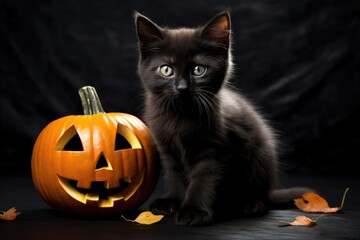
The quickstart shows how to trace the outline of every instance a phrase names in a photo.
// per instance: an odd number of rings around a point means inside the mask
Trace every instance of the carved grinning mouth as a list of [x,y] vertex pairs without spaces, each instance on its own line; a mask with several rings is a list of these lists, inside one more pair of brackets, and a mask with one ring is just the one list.
[[106,188],[109,182],[91,182],[91,186],[89,189],[81,188],[77,187],[78,180],[69,179],[61,176],[58,176],[59,183],[68,194],[75,199],[85,204],[89,201],[94,201],[98,202],[99,207],[104,208],[109,207],[113,207],[115,202],[120,200],[127,201],[137,190],[141,184],[143,180],[144,176],[144,170],[141,173],[133,177],[125,178],[119,180],[121,186],[114,188]]

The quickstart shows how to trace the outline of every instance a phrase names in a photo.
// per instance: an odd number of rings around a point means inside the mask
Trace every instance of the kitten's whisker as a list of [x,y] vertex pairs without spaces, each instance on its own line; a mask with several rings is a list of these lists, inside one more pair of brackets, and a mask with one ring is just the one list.
[[202,89],[201,89],[197,92],[200,94],[198,94],[203,100],[206,104],[208,111],[207,110],[210,119],[211,115],[213,115],[217,116],[218,114],[219,113],[215,110],[217,109],[216,107],[217,103],[216,96],[215,94],[209,91]]
[[[205,96],[206,95],[201,94],[200,96],[199,94],[199,98],[202,102],[205,109],[206,115],[208,122],[208,126],[210,127],[212,115],[212,112],[214,112],[213,105],[211,103]],[[212,109],[213,111],[211,111]]]
[[210,96],[204,95],[203,95],[205,100],[207,101],[209,106],[213,112],[214,114],[218,114],[219,113],[215,110],[217,109],[215,105],[218,103],[214,100],[215,99],[208,97]]
[[159,114],[161,115],[166,114],[167,119],[170,119],[170,115],[169,115],[172,109],[171,108],[173,99],[170,97],[159,96],[155,98],[154,97],[153,102],[152,102],[155,108],[156,109],[160,109],[160,110]]
[[215,94],[209,91],[202,89],[197,89],[196,99],[198,106],[199,104],[200,119],[202,119],[206,118],[209,128],[211,124],[211,120],[213,117],[218,115],[218,112],[216,111],[216,107],[215,107],[217,103]]
[[209,108],[207,102],[204,98],[200,96],[200,100],[202,101],[206,114],[207,124],[208,122],[208,127],[210,127],[211,121],[210,123],[211,114],[209,110]]
[[195,102],[198,107],[199,113],[198,115],[200,123],[202,118],[203,113],[203,109],[201,99],[196,96],[192,95],[192,97],[195,101]]

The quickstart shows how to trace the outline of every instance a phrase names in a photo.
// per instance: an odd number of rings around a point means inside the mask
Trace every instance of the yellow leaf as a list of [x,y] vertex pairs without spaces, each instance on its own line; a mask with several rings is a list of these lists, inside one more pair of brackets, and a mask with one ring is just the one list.
[[122,216],[124,220],[131,222],[135,222],[140,224],[149,225],[159,222],[165,216],[161,215],[155,215],[150,212],[150,211],[146,211],[139,214],[139,215],[135,220],[131,220],[127,219],[123,216]]
[[327,201],[319,195],[315,193],[306,193],[302,195],[302,198],[294,199],[295,205],[300,209],[303,211],[308,212],[332,213],[337,212],[343,209],[344,205],[344,202],[346,194],[349,189],[350,188],[347,188],[344,193],[342,203],[340,207],[329,207],[329,205]]
[[4,213],[0,214],[0,219],[8,221],[10,221],[14,220],[17,216],[18,214],[19,216],[20,212],[15,212],[17,211],[15,207],[12,208],[6,211],[1,211]]

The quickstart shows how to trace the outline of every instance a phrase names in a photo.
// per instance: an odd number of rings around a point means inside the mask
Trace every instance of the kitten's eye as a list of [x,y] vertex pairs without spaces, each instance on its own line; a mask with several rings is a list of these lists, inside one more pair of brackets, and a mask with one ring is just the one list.
[[173,75],[173,68],[167,65],[164,65],[160,67],[160,73],[165,77],[169,77]]
[[193,69],[192,73],[193,75],[198,77],[204,75],[206,72],[207,68],[205,66],[201,65],[196,65]]

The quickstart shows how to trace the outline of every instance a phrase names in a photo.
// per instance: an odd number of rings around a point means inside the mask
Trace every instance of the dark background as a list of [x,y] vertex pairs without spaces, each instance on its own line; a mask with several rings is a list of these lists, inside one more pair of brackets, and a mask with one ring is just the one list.
[[290,1],[243,1],[239,0],[221,1],[187,0],[177,1],[159,0],[155,1],[85,0],[44,1],[40,0],[0,0],[0,127],[0,168],[1,174],[29,174],[32,148],[37,135],[49,122],[66,115],[83,114],[77,90],[84,85],[91,85],[96,88],[105,110],[109,112],[125,112],[140,116],[142,111],[142,90],[136,74],[137,56],[137,44],[133,16],[135,10],[146,15],[162,26],[197,26],[208,21],[213,15],[224,9],[231,8],[233,35],[233,50],[236,73],[233,83],[260,107],[272,124],[279,132],[283,147],[281,160],[284,170],[320,173],[324,174],[359,175],[360,167],[359,159],[360,137],[360,1],[318,1],[314,0]]

